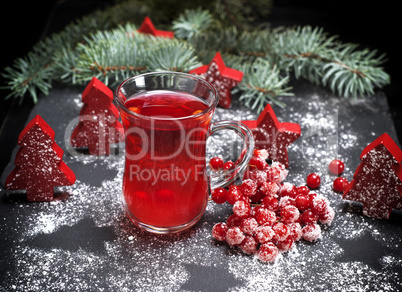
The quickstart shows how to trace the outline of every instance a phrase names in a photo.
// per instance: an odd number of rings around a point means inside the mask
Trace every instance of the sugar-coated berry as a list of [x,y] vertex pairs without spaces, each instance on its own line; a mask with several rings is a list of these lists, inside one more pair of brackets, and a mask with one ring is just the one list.
[[232,209],[234,214],[240,218],[243,219],[249,217],[251,212],[251,207],[249,203],[242,200],[241,200],[234,202]]
[[265,160],[268,159],[269,155],[267,150],[265,149],[255,149],[253,152],[253,156],[255,156],[261,158]]
[[228,203],[233,205],[235,202],[240,200],[242,196],[242,195],[241,191],[240,186],[236,185],[230,185],[226,195],[226,199]]
[[258,250],[257,255],[260,260],[266,262],[274,262],[279,253],[279,251],[277,247],[272,242],[268,242],[261,245]]
[[269,210],[265,208],[261,208],[254,214],[255,218],[258,223],[258,224],[263,225],[272,226],[277,220],[277,218],[275,212],[271,210]]
[[311,200],[312,204],[311,205],[312,210],[313,210],[318,214],[322,214],[328,208],[329,204],[328,200],[323,196],[321,195],[315,194]]
[[254,181],[250,179],[245,179],[240,186],[241,191],[243,195],[247,197],[251,197],[255,195],[257,191],[258,187],[257,183]]
[[319,175],[315,173],[312,173],[308,175],[306,180],[307,186],[311,189],[316,189],[320,186],[321,180],[320,176]]
[[214,225],[212,229],[212,234],[213,238],[214,238],[220,241],[225,241],[226,239],[226,234],[228,230],[228,227],[226,223],[221,222]]
[[263,182],[260,188],[261,192],[266,196],[276,196],[280,188],[278,184],[274,182],[270,181],[267,181]]
[[212,170],[216,171],[220,170],[223,166],[224,162],[222,158],[220,157],[214,157],[210,159],[209,164]]
[[241,225],[241,221],[243,220],[234,214],[230,215],[227,219],[226,222],[229,228],[230,227],[236,227],[234,226],[240,227]]
[[229,245],[233,246],[237,246],[241,244],[245,237],[245,235],[241,230],[239,227],[230,227],[226,233],[226,241]]
[[321,229],[319,225],[314,223],[310,224],[308,224],[303,227],[302,230],[302,236],[304,240],[311,242],[317,241],[321,236]]
[[275,235],[275,233],[271,226],[268,226],[264,225],[258,227],[255,233],[255,237],[256,239],[259,243],[263,244],[270,241]]
[[302,236],[302,228],[300,223],[291,223],[287,225],[290,231],[290,235],[289,235],[295,242],[300,240]]
[[272,196],[265,196],[262,200],[262,206],[269,210],[276,212],[278,210],[279,206],[279,204],[278,199]]
[[349,183],[347,179],[343,177],[338,177],[334,180],[333,185],[333,187],[334,191],[338,192],[342,192],[343,193],[345,188]]
[[272,227],[275,233],[275,235],[274,239],[278,241],[281,241],[285,239],[289,236],[290,232],[290,231],[287,225],[280,222],[276,222]]
[[307,209],[302,213],[300,218],[302,223],[305,224],[316,223],[318,221],[319,217],[317,213],[311,209]]
[[289,205],[296,206],[296,203],[294,198],[288,197],[280,197],[279,202],[279,209],[281,209]]
[[214,202],[218,204],[222,204],[226,202],[226,197],[227,191],[226,189],[222,187],[218,187],[213,190],[211,194],[211,197]]
[[254,235],[259,225],[256,219],[252,217],[247,217],[249,218],[242,219],[241,223],[240,228],[244,233],[250,235]]
[[261,201],[265,196],[261,190],[259,189],[257,189],[256,193],[251,198],[250,196],[250,201],[256,203],[260,203]]
[[297,195],[297,191],[296,187],[292,184],[287,182],[285,182],[280,185],[279,195],[282,197],[286,197],[295,198]]
[[223,168],[224,171],[227,171],[233,169],[234,165],[233,161],[230,160],[224,163],[222,168]]
[[323,213],[319,215],[319,222],[325,225],[331,225],[332,221],[333,221],[335,214],[335,212],[333,208],[329,206],[328,206],[327,210]]
[[341,160],[337,159],[333,159],[329,164],[329,168],[330,172],[337,175],[341,174],[344,170],[344,164]]
[[246,235],[239,247],[244,253],[249,254],[253,254],[257,251],[258,243],[254,237],[249,235]]
[[296,207],[292,205],[288,205],[282,208],[281,207],[280,216],[281,222],[286,223],[284,224],[293,223],[295,222],[299,219],[300,213],[297,207]]
[[288,170],[286,169],[284,165],[278,162],[273,162],[270,167],[266,168],[267,176],[267,180],[275,182],[279,184],[285,180],[288,174]]
[[257,184],[259,186],[261,186],[266,180],[267,182],[267,173],[264,171],[256,169],[252,170],[247,170],[244,174],[243,179],[250,179],[254,180]]
[[264,170],[268,165],[265,159],[255,156],[254,156],[250,159],[249,164],[249,165],[251,169],[255,168],[259,170]]
[[280,251],[287,251],[291,249],[293,247],[294,241],[289,235],[287,238],[282,241],[277,242],[276,246],[277,246]]

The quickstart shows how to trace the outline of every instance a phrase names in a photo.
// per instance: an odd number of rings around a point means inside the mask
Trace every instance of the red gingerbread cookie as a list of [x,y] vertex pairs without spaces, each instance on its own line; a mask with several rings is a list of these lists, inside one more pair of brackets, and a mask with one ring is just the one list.
[[215,56],[209,65],[204,65],[188,72],[191,74],[199,75],[215,87],[219,94],[219,105],[224,108],[229,108],[231,104],[231,89],[237,85],[242,80],[243,76],[243,72],[227,67],[225,65],[220,53],[218,51]]
[[387,133],[384,133],[366,147],[361,153],[360,160],[362,161],[356,170],[352,181],[345,188],[343,196],[344,199],[362,203],[363,205],[363,214],[370,217],[382,219],[388,219],[392,209],[402,209],[402,167],[400,163],[402,159],[402,151]]
[[79,122],[75,129],[72,131],[70,142],[73,147],[81,148],[88,147],[90,155],[110,155],[110,144],[122,142],[124,138],[124,133],[122,124],[118,121],[119,113],[116,107],[113,103],[113,92],[103,83],[94,77],[86,87],[82,95],[82,100],[84,104],[79,115]]
[[14,162],[15,167],[6,179],[5,186],[6,190],[27,190],[27,201],[51,201],[54,196],[54,187],[59,186],[72,185],[76,179],[75,175],[71,169],[62,161],[63,150],[54,142],[55,134],[52,128],[38,115],[28,123],[19,136],[18,143],[20,147],[16,155]]
[[161,30],[156,29],[154,25],[149,17],[145,17],[144,21],[143,22],[138,30],[138,32],[148,34],[150,34],[154,36],[159,37],[173,38],[174,36],[174,32]]
[[249,127],[253,133],[255,144],[255,149],[263,149],[267,150],[269,159],[282,163],[287,168],[289,167],[289,163],[287,147],[301,136],[301,131],[300,124],[284,122],[283,123],[279,122],[270,104],[267,104],[263,111],[260,114],[257,120],[245,120],[241,122]]

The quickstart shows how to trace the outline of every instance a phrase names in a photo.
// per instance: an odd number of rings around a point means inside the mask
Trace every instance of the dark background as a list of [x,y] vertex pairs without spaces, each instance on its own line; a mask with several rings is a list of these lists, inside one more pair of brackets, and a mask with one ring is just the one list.
[[[391,76],[391,85],[382,89],[386,94],[398,136],[400,142],[402,139],[402,106],[400,105],[401,83],[399,67],[401,57],[395,53],[399,49],[400,37],[397,12],[399,11],[397,1],[379,1],[373,2],[357,0],[320,1],[282,0],[276,0],[269,20],[272,26],[308,25],[323,27],[326,32],[331,35],[338,35],[342,42],[350,42],[359,44],[364,48],[376,49],[381,53],[386,53],[388,61],[384,65],[385,69]],[[113,4],[113,1],[99,0],[61,0],[57,1],[9,1],[3,5],[1,20],[2,36],[2,56],[0,66],[2,74],[4,66],[10,66],[17,57],[25,56],[36,42],[50,34],[61,30],[72,21],[97,9]],[[0,90],[0,143],[1,147],[0,164],[0,170],[4,169],[15,146],[18,135],[25,125],[27,116],[33,104],[28,101],[19,106],[17,100],[3,100],[8,91]],[[1,85],[4,85],[4,79],[0,77]]]

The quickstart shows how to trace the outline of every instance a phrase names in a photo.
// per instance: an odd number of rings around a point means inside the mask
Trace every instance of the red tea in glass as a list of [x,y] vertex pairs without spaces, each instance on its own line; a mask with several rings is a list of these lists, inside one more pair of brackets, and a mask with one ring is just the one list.
[[235,178],[228,179],[222,176],[212,181],[207,175],[207,168],[205,159],[207,138],[214,132],[224,129],[235,130],[244,139],[244,154],[239,160],[235,172],[240,172],[244,169],[252,152],[253,144],[252,134],[246,127],[238,123],[228,121],[211,124],[211,119],[218,102],[218,96],[214,87],[199,77],[182,73],[161,72],[145,74],[130,78],[121,84],[115,93],[125,131],[125,164],[123,180],[123,205],[130,219],[137,225],[146,230],[157,233],[172,233],[186,229],[197,223],[204,213],[208,202],[209,189],[230,184]]

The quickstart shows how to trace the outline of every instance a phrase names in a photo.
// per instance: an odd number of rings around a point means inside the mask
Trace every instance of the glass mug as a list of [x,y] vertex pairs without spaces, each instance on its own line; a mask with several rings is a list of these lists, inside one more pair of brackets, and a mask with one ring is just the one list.
[[[202,78],[184,73],[170,72],[153,72],[132,77],[121,83],[115,91],[115,102],[119,109],[125,133],[125,161],[122,191],[123,206],[128,216],[138,227],[154,233],[167,234],[183,231],[196,224],[204,214],[208,201],[210,191],[217,187],[224,187],[235,181],[238,176],[243,173],[252,155],[254,143],[251,131],[242,123],[234,121],[222,121],[211,124],[211,119],[220,98],[215,88]],[[243,140],[242,149],[233,169],[224,173],[207,174],[206,155],[207,137],[220,130],[232,130]]]

